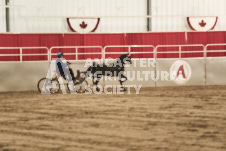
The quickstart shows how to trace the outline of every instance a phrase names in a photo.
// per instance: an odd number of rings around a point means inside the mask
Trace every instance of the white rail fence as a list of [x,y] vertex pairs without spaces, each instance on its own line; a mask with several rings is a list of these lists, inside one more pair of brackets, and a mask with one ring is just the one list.
[[[158,54],[178,54],[178,58],[182,58],[182,54],[197,53],[203,53],[203,57],[205,57],[205,52],[206,54],[205,47],[205,46],[201,44],[194,44],[190,45],[160,45],[156,46],[155,58],[157,59],[158,58]],[[160,48],[178,48],[177,51],[159,51]],[[181,49],[185,47],[189,47],[191,49],[193,48],[194,49],[196,50],[183,50]],[[199,47],[202,49],[197,49],[197,47]]]
[[[75,60],[79,60],[79,55],[101,55],[101,57],[102,57],[104,53],[103,51],[104,49],[100,46],[53,46],[55,47],[51,47],[49,53],[50,58],[49,62],[51,59],[53,54],[54,55],[58,54],[52,51],[56,50],[60,51],[58,50],[72,49],[75,51],[70,53],[64,52],[64,55],[75,55]],[[79,49],[98,49],[101,51],[99,52],[78,52]]]
[[[50,60],[49,56],[49,52],[50,53],[48,48],[46,47],[0,47],[0,57],[19,57],[19,62],[23,62],[23,57],[26,56],[45,56],[48,58],[45,60],[41,60],[44,61],[48,61]],[[47,52],[44,53],[24,53],[24,50],[43,50]],[[11,54],[5,53],[7,52],[2,53],[1,50],[17,50],[18,53]],[[14,60],[13,62],[15,62]]]
[[[54,46],[49,49],[50,48],[44,47],[0,47],[0,53],[0,57],[11,57],[15,56],[19,57],[19,61],[10,61],[13,62],[20,62],[27,61],[22,58],[25,56],[46,56],[47,59],[43,60],[37,60],[40,61],[51,61],[52,57],[56,56],[57,52],[55,52],[56,50],[61,51],[63,51],[65,56],[69,56],[70,55],[75,57],[74,61],[75,60],[83,60],[78,58],[81,55],[99,55],[99,58],[103,59],[107,59],[106,55],[110,55],[123,54],[128,53],[132,55],[139,54],[151,54],[154,56],[150,58],[152,58],[159,59],[158,54],[178,54],[178,57],[172,57],[175,58],[190,58],[181,56],[184,54],[191,54],[200,53],[201,55],[204,59],[208,58],[210,53],[221,53],[221,56],[226,56],[226,43],[221,43],[223,44],[208,44],[205,46],[201,44],[183,45],[159,45],[155,46],[151,45],[112,45],[103,47],[99,46]],[[38,53],[39,52],[33,53],[27,53],[29,52],[24,53],[24,50],[43,50],[46,52]],[[79,52],[79,49],[95,49],[99,51],[93,52]],[[10,54],[5,51],[4,52],[4,53],[1,52],[2,50],[17,50],[17,53],[12,53]],[[171,51],[164,51],[167,49],[174,49],[172,48],[177,48],[177,50]],[[140,51],[144,48],[150,48],[150,50],[146,51]],[[70,49],[74,51],[72,52],[66,52],[66,49]],[[212,49],[215,47],[220,47],[221,49],[220,50]],[[126,51],[118,51],[118,49],[123,49]],[[183,48],[188,48],[190,49],[183,50]],[[136,51],[135,51],[131,49],[136,48]],[[161,49],[166,49],[162,52]],[[141,50],[137,51],[140,47]],[[0,61],[3,62],[9,62],[7,61]],[[109,49],[114,49],[114,51],[113,51]],[[169,57],[164,57],[167,58],[171,58]]]
[[[217,53],[224,52],[222,53],[226,52],[226,43],[221,43],[223,44],[207,44],[205,47],[205,51],[207,57],[209,53]],[[219,50],[210,49],[210,47],[219,47],[219,46],[223,47],[222,46],[225,48],[222,50],[223,49]]]
[[[112,45],[110,46],[106,46],[102,49],[104,49],[103,53],[103,57],[101,58],[106,59],[106,55],[108,54],[112,55],[110,54],[119,54],[128,53],[132,55],[133,54],[153,54],[154,57],[154,55],[155,51],[154,53],[155,47],[152,45]],[[109,52],[106,50],[111,48],[126,48],[128,49],[124,52],[120,51],[122,52],[117,52],[119,51],[115,52],[113,50],[113,52],[111,51]],[[151,51],[134,51],[130,50],[133,48],[150,48],[153,50]]]

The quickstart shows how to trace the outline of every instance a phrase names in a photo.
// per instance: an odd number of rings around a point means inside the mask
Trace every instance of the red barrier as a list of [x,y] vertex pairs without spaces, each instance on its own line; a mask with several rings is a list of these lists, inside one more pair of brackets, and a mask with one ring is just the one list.
[[[197,44],[201,44],[205,45],[210,43],[214,44],[215,43],[226,43],[226,31],[211,31],[209,32],[187,32],[189,33],[181,32],[172,32],[150,33],[135,33],[103,34],[70,34],[72,33],[64,34],[0,34],[0,47],[46,47],[50,48],[54,46],[100,46],[104,47],[110,45],[151,45],[155,46],[160,45],[176,45]],[[0,54],[9,53],[11,55],[12,51],[5,50],[0,50]],[[95,49],[88,49],[85,51],[91,52],[95,52]],[[28,57],[24,58],[24,61],[33,59]],[[139,55],[134,55],[134,57],[139,57]],[[214,53],[218,56],[220,54]],[[169,55],[173,58],[175,56]],[[166,48],[164,51],[168,51]],[[87,58],[85,55],[83,58]],[[14,56],[10,58],[15,58]],[[12,61],[14,60],[8,59]]]

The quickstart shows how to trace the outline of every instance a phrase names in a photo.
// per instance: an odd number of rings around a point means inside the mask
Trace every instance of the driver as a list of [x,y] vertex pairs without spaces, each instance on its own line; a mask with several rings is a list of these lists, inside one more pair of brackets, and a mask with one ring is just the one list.
[[[63,63],[62,59],[64,55],[62,54],[64,53],[60,52],[57,54],[58,59],[56,61],[56,68],[58,79],[61,75],[66,81],[66,78],[65,73],[66,75],[68,71],[67,67],[69,66],[66,64],[70,64],[69,62],[65,63]],[[71,76],[73,82],[75,80],[74,73],[72,69],[70,68],[69,67],[69,72]]]

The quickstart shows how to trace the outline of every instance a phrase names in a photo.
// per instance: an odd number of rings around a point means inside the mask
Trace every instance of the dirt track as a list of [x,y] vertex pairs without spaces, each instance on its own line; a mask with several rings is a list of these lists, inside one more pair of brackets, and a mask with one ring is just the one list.
[[208,87],[185,87],[153,88],[142,88],[139,95],[134,94],[116,95],[105,95],[107,94],[97,95],[93,94],[89,95],[82,94],[74,95],[67,94],[67,95],[60,94],[54,95],[42,95],[37,92],[28,92],[0,93],[0,150],[57,150],[90,151],[103,150],[112,151],[140,151],[163,150],[198,150],[207,150],[211,151],[218,150],[226,151],[226,86],[210,86]]

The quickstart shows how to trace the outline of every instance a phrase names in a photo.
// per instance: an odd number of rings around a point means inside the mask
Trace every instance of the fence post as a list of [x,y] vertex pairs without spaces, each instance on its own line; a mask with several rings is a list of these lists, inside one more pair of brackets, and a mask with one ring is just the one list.
[[76,53],[76,60],[78,60],[78,47],[75,47]]
[[[101,48],[102,50],[102,54],[103,64],[107,63],[105,61],[105,57],[106,45],[103,49],[103,47]],[[103,87],[105,87],[105,76],[101,76],[103,77]]]
[[20,48],[20,62],[22,62],[22,48]]
[[179,58],[181,58],[181,45],[179,45]]
[[158,46],[157,46],[155,47],[154,48],[154,52],[155,66],[154,70],[155,84],[155,88],[157,84],[156,78],[157,72],[157,50]]
[[49,52],[47,48],[47,59],[49,63]]
[[207,51],[208,43],[207,45],[203,47],[204,51],[204,65],[205,77],[204,76],[205,80],[204,78],[205,82],[205,86],[206,86],[207,76],[207,67],[206,63]]

